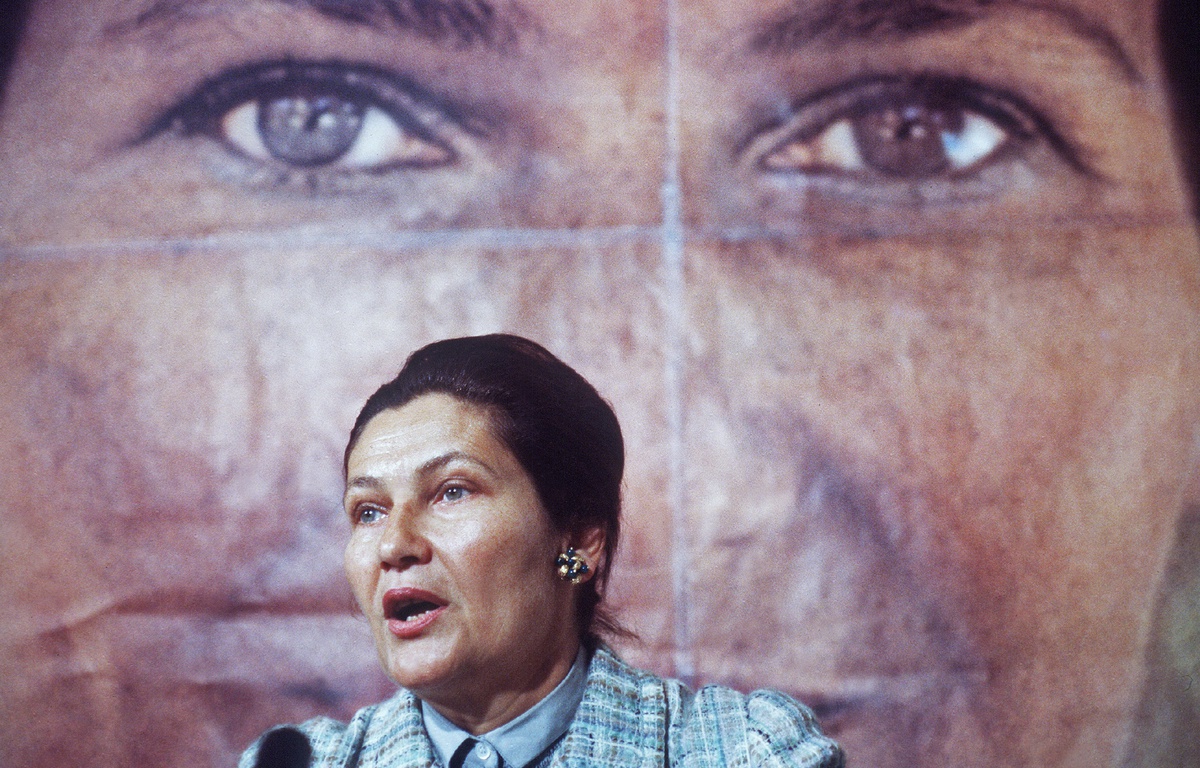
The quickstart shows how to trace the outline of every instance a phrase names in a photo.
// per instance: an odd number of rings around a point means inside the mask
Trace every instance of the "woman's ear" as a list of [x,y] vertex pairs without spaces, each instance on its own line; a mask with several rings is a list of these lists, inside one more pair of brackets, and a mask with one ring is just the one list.
[[574,547],[578,556],[587,563],[589,570],[583,581],[590,580],[595,574],[604,554],[606,539],[603,528],[598,526],[586,529],[573,535],[570,540],[568,546]]

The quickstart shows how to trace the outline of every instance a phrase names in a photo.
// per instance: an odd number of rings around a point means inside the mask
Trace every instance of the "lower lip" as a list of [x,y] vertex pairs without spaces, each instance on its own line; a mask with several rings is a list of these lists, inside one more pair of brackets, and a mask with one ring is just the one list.
[[441,613],[445,610],[445,606],[441,606],[421,615],[417,618],[411,620],[389,619],[387,623],[389,631],[398,638],[405,639],[410,639],[418,636],[436,620]]

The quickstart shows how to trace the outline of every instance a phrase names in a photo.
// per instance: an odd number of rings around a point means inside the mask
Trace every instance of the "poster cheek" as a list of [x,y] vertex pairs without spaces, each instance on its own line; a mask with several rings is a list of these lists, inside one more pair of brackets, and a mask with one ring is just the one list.
[[[626,408],[653,415],[659,407],[663,354],[654,337],[662,322],[643,276],[654,271],[644,248],[632,245],[605,249],[372,251],[337,249],[254,250],[214,249],[174,256],[134,251],[89,253],[81,258],[11,261],[3,281],[5,435],[4,534],[6,557],[22,565],[0,581],[6,602],[22,606],[4,626],[3,665],[23,673],[5,676],[7,754],[23,766],[78,757],[79,764],[174,764],[236,754],[268,724],[331,713],[344,718],[390,691],[342,573],[341,553],[348,530],[341,507],[341,454],[356,405],[401,364],[408,351],[430,340],[504,327],[570,350],[588,376]],[[669,517],[647,502],[628,526],[613,592],[627,621],[644,633],[643,663],[664,664],[671,636],[670,603],[649,599],[633,585],[668,579]],[[662,415],[632,422],[625,439],[641,458],[627,476],[628,487],[645,494],[663,484]],[[563,324],[566,313],[617,304],[628,310],[583,328]]]
[[617,648],[632,663],[689,682],[778,687],[811,704],[857,766],[1193,764],[1200,724],[1197,653],[1200,378],[1200,253],[1156,39],[1158,4],[1147,0],[953,4],[836,4],[634,0],[448,3],[447,12],[495,11],[490,31],[400,23],[386,12],[436,3],[362,3],[357,21],[331,2],[171,3],[36,1],[5,89],[0,124],[0,594],[0,760],[14,766],[227,764],[266,727],[323,714],[343,719],[392,692],[343,575],[342,449],[360,404],[419,347],[436,339],[502,331],[531,337],[578,370],[614,406],[625,436],[624,529],[608,600],[639,637]]
[[[1148,228],[1029,236],[896,238],[886,242],[818,238],[689,248],[689,324],[694,334],[687,399],[689,515],[698,568],[689,604],[700,669],[719,681],[768,680],[814,703],[849,750],[883,764],[930,761],[950,751],[994,756],[1067,752],[1093,759],[1120,747],[1109,724],[1130,718],[1137,707],[1157,577],[1172,549],[1179,519],[1172,482],[1193,463],[1189,430],[1197,404],[1190,383],[1196,377],[1194,236],[1187,228]],[[1159,296],[1154,319],[1133,315],[1121,302],[1134,296]],[[1089,734],[1086,742],[1037,726],[1068,717]],[[1161,255],[1152,267],[1131,256],[1147,249]],[[1082,701],[1104,700],[1103,713]]]

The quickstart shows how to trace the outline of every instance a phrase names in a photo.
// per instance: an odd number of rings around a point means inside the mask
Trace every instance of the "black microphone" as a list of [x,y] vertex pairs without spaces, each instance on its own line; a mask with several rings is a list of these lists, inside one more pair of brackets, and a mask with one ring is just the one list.
[[285,726],[271,731],[262,740],[254,766],[258,768],[308,768],[312,755],[312,749],[308,738],[296,728]]

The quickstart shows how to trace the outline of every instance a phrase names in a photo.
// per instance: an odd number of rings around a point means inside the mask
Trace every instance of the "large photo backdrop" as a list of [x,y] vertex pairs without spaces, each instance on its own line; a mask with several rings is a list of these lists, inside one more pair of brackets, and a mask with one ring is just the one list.
[[857,766],[1182,766],[1200,763],[1200,251],[1186,168],[1188,89],[1161,38],[1195,10],[1152,0],[602,0],[37,0],[4,6],[12,36],[0,114],[0,574],[0,766],[227,766],[266,727],[322,714],[342,718],[391,692],[340,568],[349,527],[341,508],[341,452],[358,407],[416,348],[437,338],[502,331],[532,337],[579,370],[612,402],[627,437],[626,528],[608,599],[638,638],[618,647],[630,661],[691,683],[780,688],[811,705]]

